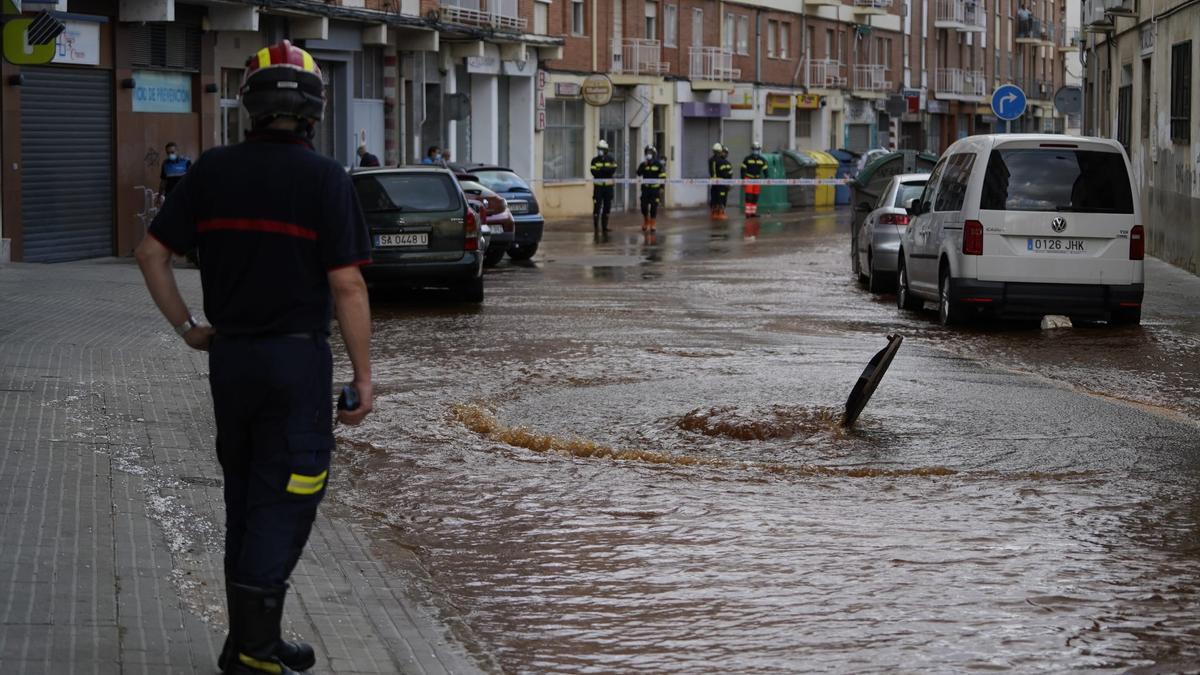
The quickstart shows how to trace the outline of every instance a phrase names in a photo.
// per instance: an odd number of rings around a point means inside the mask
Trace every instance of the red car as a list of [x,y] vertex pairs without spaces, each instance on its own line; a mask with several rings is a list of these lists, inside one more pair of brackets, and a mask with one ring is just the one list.
[[515,238],[516,223],[505,199],[480,183],[474,175],[466,173],[455,173],[462,190],[469,200],[475,201],[481,204],[485,224],[489,226],[491,232],[484,259],[484,267],[493,267],[501,261]]

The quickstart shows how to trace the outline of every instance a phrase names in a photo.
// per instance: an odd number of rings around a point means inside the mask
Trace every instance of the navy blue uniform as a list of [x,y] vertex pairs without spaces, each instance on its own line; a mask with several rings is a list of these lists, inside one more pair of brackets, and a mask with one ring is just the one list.
[[642,184],[640,198],[641,211],[644,217],[653,219],[657,217],[658,206],[661,201],[662,192],[665,186],[663,182],[667,177],[666,165],[657,156],[654,159],[641,162],[637,168],[636,175],[641,178],[655,181]]
[[607,152],[603,152],[592,159],[590,166],[590,172],[595,181],[593,185],[593,212],[594,230],[602,227],[605,232],[608,228],[608,219],[615,193],[613,179],[619,167],[612,155]]
[[[723,153],[713,153],[708,162],[709,177],[717,179],[731,179],[733,175],[733,168],[732,164]],[[713,208],[724,208],[727,203],[727,197],[729,189],[729,185],[715,185],[710,188],[709,206]]]
[[165,159],[162,163],[160,172],[160,176],[163,186],[163,194],[166,195],[171,193],[175,187],[191,168],[192,164],[191,160],[181,156],[177,156],[175,160],[169,159]]
[[217,332],[209,351],[210,379],[217,429],[217,454],[224,473],[226,510],[226,573],[236,583],[266,588],[281,587],[293,569],[306,542],[326,485],[333,446],[330,335],[332,300],[327,274],[330,269],[370,262],[369,234],[353,187],[344,169],[335,161],[317,154],[305,139],[290,133],[254,132],[241,144],[207,150],[176,188],[150,227],[149,234],[176,253],[199,247],[205,314]]

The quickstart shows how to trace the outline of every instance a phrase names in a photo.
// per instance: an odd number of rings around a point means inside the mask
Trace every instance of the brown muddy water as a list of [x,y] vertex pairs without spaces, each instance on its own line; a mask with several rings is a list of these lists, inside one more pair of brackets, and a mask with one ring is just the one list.
[[[534,267],[503,266],[488,277],[488,300],[479,310],[455,306],[437,293],[388,293],[375,296],[377,411],[365,427],[340,430],[339,477],[330,497],[388,525],[394,540],[419,552],[446,613],[460,617],[507,672],[808,672],[1119,671],[1156,665],[1161,673],[1200,665],[1200,441],[1194,378],[1181,377],[1200,351],[1189,309],[1166,300],[1140,329],[1078,328],[1049,335],[1022,325],[943,330],[927,315],[899,315],[888,298],[874,299],[849,281],[843,250],[844,213],[766,220],[752,243],[735,223],[711,227],[702,221],[669,221],[652,248],[631,232],[594,245],[585,225],[551,231]],[[897,330],[908,339],[855,430],[837,428],[840,406],[866,360]],[[1173,288],[1185,299],[1190,280],[1172,277]]]

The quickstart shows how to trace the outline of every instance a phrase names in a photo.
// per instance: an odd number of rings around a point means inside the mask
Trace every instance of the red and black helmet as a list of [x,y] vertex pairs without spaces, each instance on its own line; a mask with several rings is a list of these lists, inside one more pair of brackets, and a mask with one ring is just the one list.
[[283,116],[318,121],[323,117],[325,101],[324,84],[319,66],[308,52],[291,44],[287,39],[277,44],[261,49],[247,59],[243,82],[238,94],[251,119],[255,121]]

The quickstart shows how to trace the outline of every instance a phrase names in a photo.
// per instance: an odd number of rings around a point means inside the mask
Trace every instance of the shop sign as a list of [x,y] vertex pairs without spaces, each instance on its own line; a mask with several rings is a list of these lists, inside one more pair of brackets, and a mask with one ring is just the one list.
[[613,84],[607,76],[602,74],[594,74],[586,78],[582,85],[582,95],[585,102],[592,106],[599,107],[607,105],[611,100],[613,96]]
[[579,83],[571,82],[556,82],[554,89],[556,98],[576,98],[580,96],[582,88]]
[[468,57],[466,60],[466,68],[468,73],[473,74],[487,74],[496,75],[500,73],[500,61],[497,57],[487,56],[481,57]]
[[502,73],[507,76],[524,77],[531,77],[535,74],[536,68],[536,61],[527,60],[525,61],[502,61]]
[[99,65],[99,41],[100,27],[98,23],[74,21],[64,21],[65,31],[58,36],[55,46],[56,50],[53,63],[88,65]]
[[535,121],[535,131],[541,131],[545,128],[546,116],[546,101],[545,97],[546,75],[546,71],[538,69],[535,79],[535,104],[536,108]]
[[754,107],[754,89],[750,86],[736,86],[729,98],[731,109],[746,110],[752,110]]
[[546,112],[544,109],[536,111],[535,126],[535,131],[543,131],[546,126]]
[[949,111],[949,106],[947,102],[933,99],[928,99],[926,103],[927,112],[935,114],[947,114]]
[[188,73],[171,73],[155,71],[138,70],[133,72],[134,83],[132,108],[133,112],[156,113],[192,113],[192,75]]
[[790,115],[792,99],[790,94],[768,93],[766,96],[766,114],[773,116],[786,116]]
[[807,110],[815,110],[820,108],[820,104],[821,96],[817,94],[798,94],[796,97],[796,108]]

